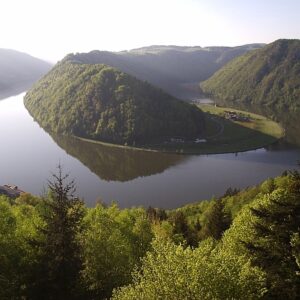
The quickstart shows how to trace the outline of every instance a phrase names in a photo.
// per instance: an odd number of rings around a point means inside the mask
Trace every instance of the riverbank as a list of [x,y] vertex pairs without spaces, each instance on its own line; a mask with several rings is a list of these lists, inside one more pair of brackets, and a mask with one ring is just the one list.
[[136,146],[120,145],[78,137],[77,138],[81,140],[97,144],[131,150],[186,154],[217,154],[243,152],[251,150],[259,149],[274,143],[284,136],[284,129],[277,123],[263,116],[239,110],[223,107],[219,107],[209,104],[199,104],[198,106],[205,113],[206,125],[205,133],[201,138],[194,141],[167,141],[162,144],[151,144]]
[[[95,200],[100,198],[107,203],[115,200],[120,207],[144,206],[160,207],[168,209],[175,208],[188,203],[223,195],[229,186],[241,189],[247,186],[257,184],[267,178],[277,176],[285,170],[296,168],[300,155],[300,150],[284,143],[268,147],[268,151],[262,149],[235,154],[205,155],[171,155],[158,152],[133,151],[120,148],[101,147],[95,144],[86,145],[75,139],[70,143],[58,142],[34,121],[27,111],[23,104],[23,94],[0,101],[0,131],[3,141],[0,149],[1,165],[0,176],[2,183],[13,183],[19,185],[25,191],[38,195],[44,192],[39,188],[46,184],[51,172],[55,172],[55,168],[59,161],[63,165],[66,172],[79,183],[77,190],[78,196],[83,198],[88,207],[95,206]],[[295,131],[294,139],[298,139]]]

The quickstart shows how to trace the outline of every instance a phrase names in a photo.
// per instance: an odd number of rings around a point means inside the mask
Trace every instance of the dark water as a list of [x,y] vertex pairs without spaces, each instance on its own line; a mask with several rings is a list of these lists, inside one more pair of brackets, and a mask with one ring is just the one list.
[[296,168],[296,164],[300,157],[300,148],[291,148],[282,143],[269,149],[261,149],[244,153],[202,156],[187,156],[127,150],[88,143],[71,138],[55,136],[52,137],[36,124],[23,106],[23,94],[0,101],[0,185],[9,183],[17,185],[23,190],[36,194],[41,194],[51,173],[60,161],[64,168],[76,180],[78,195],[83,196],[88,206],[93,206],[98,198],[108,203],[114,200],[122,207],[137,206],[151,206],[167,208],[174,208],[188,203],[221,195],[229,187],[236,187],[241,188],[258,183],[266,178],[279,175],[285,170]]

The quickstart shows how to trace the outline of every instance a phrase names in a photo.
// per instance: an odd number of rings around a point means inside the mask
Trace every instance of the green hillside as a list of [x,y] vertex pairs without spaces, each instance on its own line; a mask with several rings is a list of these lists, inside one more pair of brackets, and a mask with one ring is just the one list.
[[249,52],[233,60],[227,64],[206,81],[201,84],[203,90],[218,99],[240,103],[254,105],[259,105],[281,111],[283,110],[296,111],[300,110],[300,40],[278,40],[260,49]]
[[78,61],[74,61],[72,57],[68,57],[59,63],[26,94],[24,101],[26,107],[40,125],[51,132],[82,137],[97,140],[120,144],[138,145],[147,142],[147,144],[161,142],[170,137],[180,137],[188,139],[192,139],[199,136],[204,130],[204,119],[201,110],[194,106],[179,100],[154,87],[148,83],[139,80],[114,68],[98,64],[88,64]]

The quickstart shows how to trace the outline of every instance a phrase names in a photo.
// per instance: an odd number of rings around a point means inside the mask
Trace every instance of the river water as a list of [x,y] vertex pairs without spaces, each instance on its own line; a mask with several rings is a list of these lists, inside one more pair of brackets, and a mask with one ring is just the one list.
[[100,200],[109,203],[114,200],[120,207],[143,206],[150,206],[165,208],[174,208],[192,202],[222,195],[228,187],[241,188],[257,184],[269,177],[280,175],[284,170],[297,168],[297,162],[300,158],[300,148],[287,146],[283,143],[264,149],[235,154],[205,155],[194,155],[188,156],[128,150],[92,144],[70,138],[48,135],[30,116],[23,104],[23,94],[0,100],[0,185],[9,184],[17,185],[25,191],[38,195],[43,194],[47,188],[47,181],[56,170],[56,166],[61,163],[65,171],[70,173],[70,177],[75,179],[77,186],[77,194],[84,199],[88,206],[94,206],[96,202]]

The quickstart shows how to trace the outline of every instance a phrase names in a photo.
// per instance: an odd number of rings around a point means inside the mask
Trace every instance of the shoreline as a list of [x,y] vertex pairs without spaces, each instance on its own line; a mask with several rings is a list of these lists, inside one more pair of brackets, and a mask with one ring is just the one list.
[[[146,145],[141,145],[140,147],[128,145],[115,144],[107,142],[75,136],[73,137],[82,141],[127,150],[136,151],[157,152],[184,155],[210,155],[236,153],[252,151],[264,148],[277,142],[285,136],[285,130],[280,124],[269,119],[261,115],[255,114],[245,111],[238,110],[225,107],[217,107],[207,104],[203,104],[198,106],[205,112],[208,126],[215,128],[210,128],[211,133],[208,128],[205,136],[206,142],[199,144],[193,142],[189,142],[174,144]],[[229,109],[241,114],[247,114],[252,121],[247,123],[235,122],[230,121],[220,115]],[[255,127],[264,126],[259,130]],[[220,126],[222,126],[222,132],[220,133]],[[270,133],[271,129],[275,131]],[[269,139],[264,142],[263,139]],[[237,137],[233,136],[237,133]]]
[[101,145],[109,147],[120,148],[125,150],[138,151],[152,152],[157,153],[178,154],[179,155],[207,155],[230,154],[243,153],[258,150],[274,144],[278,142],[281,138],[279,138],[269,143],[263,144],[259,146],[251,148],[252,147],[250,147],[246,149],[240,149],[236,151],[230,151],[232,150],[224,151],[207,151],[203,152],[197,151],[185,151],[181,152],[177,150],[178,151],[170,150],[158,149],[152,148],[154,149],[147,148],[128,146],[116,144],[109,143],[95,140],[83,138],[76,136],[71,136],[82,141]]

